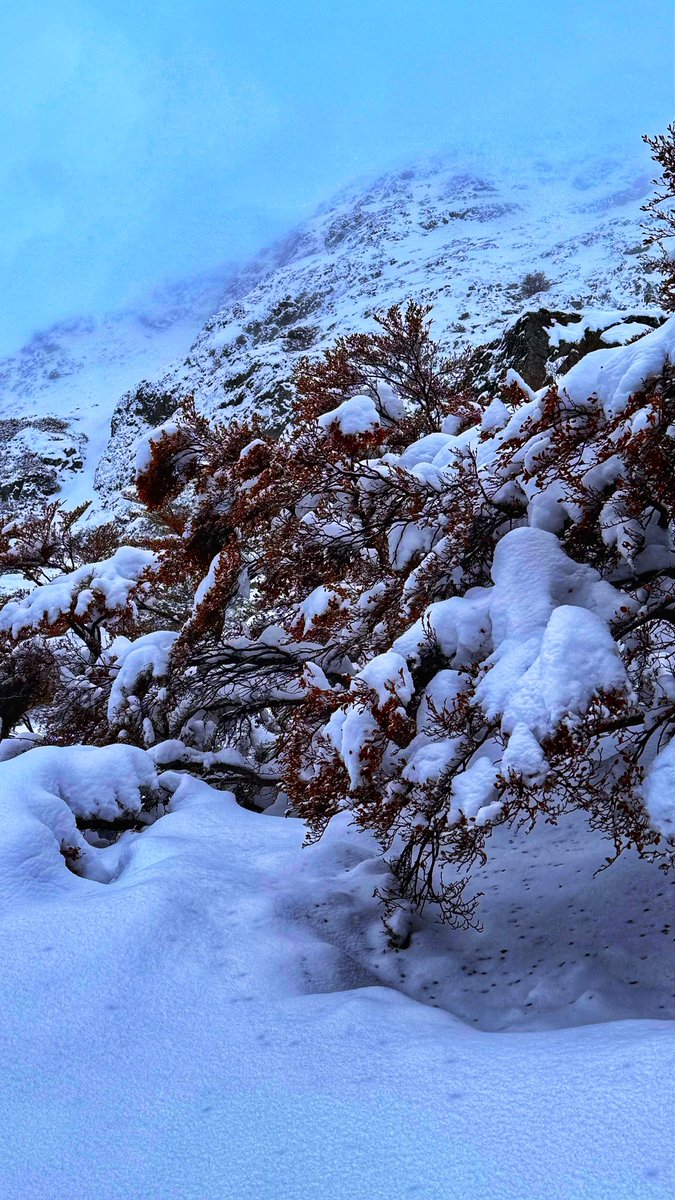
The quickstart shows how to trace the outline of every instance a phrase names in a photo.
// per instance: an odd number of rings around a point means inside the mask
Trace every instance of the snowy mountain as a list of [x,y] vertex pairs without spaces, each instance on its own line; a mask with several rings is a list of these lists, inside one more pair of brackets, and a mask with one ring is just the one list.
[[113,415],[111,440],[97,474],[97,486],[107,501],[127,482],[131,450],[140,431],[168,417],[182,397],[193,393],[208,412],[240,417],[253,411],[266,413],[274,425],[285,421],[292,365],[302,353],[316,353],[341,333],[372,327],[372,312],[411,297],[434,306],[434,335],[451,350],[492,340],[525,308],[546,306],[548,310],[613,310],[608,324],[617,322],[614,310],[643,312],[654,300],[642,248],[640,205],[650,190],[650,168],[620,159],[537,161],[508,166],[436,158],[398,173],[387,174],[369,186],[348,188],[306,223],[235,276],[225,290],[221,307],[207,320],[187,355],[158,376],[149,371],[142,383],[122,396]]
[[341,333],[370,327],[373,311],[410,297],[434,305],[434,334],[451,349],[487,342],[524,309],[649,311],[652,296],[642,248],[640,204],[650,189],[649,165],[612,157],[589,160],[536,161],[509,165],[441,158],[345,190],[306,223],[244,267],[165,287],[127,311],[58,323],[0,361],[0,501],[12,507],[18,499],[62,494],[71,505],[92,496],[94,474],[103,505],[108,508],[129,478],[133,444],[141,431],[165,419],[185,395],[195,394],[208,411],[238,415],[262,410],[274,424],[284,422],[292,364],[303,353],[315,353]]
[[0,505],[54,495],[60,489],[73,505],[91,497],[93,472],[108,440],[111,410],[120,394],[136,383],[141,373],[160,371],[171,358],[185,353],[203,321],[218,303],[231,270],[224,268],[209,275],[160,287],[136,305],[118,313],[84,317],[61,322],[35,336],[15,353],[0,359]]

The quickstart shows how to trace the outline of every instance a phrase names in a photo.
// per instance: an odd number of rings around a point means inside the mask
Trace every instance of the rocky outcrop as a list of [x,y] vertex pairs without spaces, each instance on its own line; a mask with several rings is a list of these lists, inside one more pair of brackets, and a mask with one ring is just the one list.
[[501,337],[470,353],[463,359],[458,379],[459,386],[495,393],[502,387],[507,370],[515,369],[528,386],[536,390],[565,373],[583,357],[590,352],[626,344],[659,325],[664,317],[653,310],[625,312],[606,311],[570,312],[540,308],[524,313],[507,327]]
[[[184,354],[207,316],[217,307],[225,286],[222,272],[211,276],[164,287],[131,310],[96,317],[60,322],[45,332],[35,335],[14,353],[0,359],[0,508],[3,512],[40,503],[59,494],[69,503],[78,503],[93,495],[93,471],[110,435],[110,415],[118,398],[134,384],[134,394],[140,390],[136,384],[143,372],[159,372],[179,354]],[[139,398],[139,420],[152,423],[156,409],[142,410],[142,394]]]
[[10,513],[19,505],[36,506],[58,493],[65,477],[81,472],[84,466],[86,439],[74,432],[67,420],[50,416],[34,418],[0,418],[0,513]]

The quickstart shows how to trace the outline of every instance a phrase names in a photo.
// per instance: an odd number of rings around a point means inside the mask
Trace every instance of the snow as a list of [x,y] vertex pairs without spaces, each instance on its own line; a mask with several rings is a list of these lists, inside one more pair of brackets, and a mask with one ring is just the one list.
[[401,398],[390,385],[381,380],[377,385],[377,393],[379,406],[385,415],[392,421],[397,422],[404,418],[406,413],[405,404]]
[[319,584],[298,606],[298,615],[303,621],[303,630],[305,634],[312,628],[317,618],[325,615],[332,605],[343,609],[348,607],[348,601],[333,589]]
[[418,744],[416,738],[412,746],[408,748],[407,754],[408,762],[402,773],[402,777],[409,782],[425,785],[431,782],[437,782],[448,768],[457,760],[462,743],[460,738],[446,738],[436,741],[425,740],[422,745]]
[[[603,310],[587,309],[578,321],[567,324],[555,322],[549,327],[548,334],[549,343],[553,348],[557,348],[563,343],[573,344],[581,342],[588,331],[606,330],[610,327],[616,328],[624,319],[625,313],[619,310]],[[650,326],[644,327],[649,330]]]
[[137,477],[147,470],[151,462],[154,448],[163,438],[171,436],[178,432],[179,426],[175,420],[169,419],[146,433],[137,440],[135,448],[135,472]]
[[327,726],[327,732],[347,770],[351,790],[355,790],[362,784],[364,776],[364,766],[362,755],[370,743],[376,739],[379,733],[379,725],[369,709],[358,706],[352,706],[347,711],[334,714]]
[[[481,432],[486,433],[492,433],[504,427],[510,418],[510,414],[504,403],[496,396],[484,411],[481,422]],[[519,376],[519,386],[523,389],[527,387]],[[511,371],[508,374],[518,375],[515,371]],[[531,389],[527,389],[529,394]],[[507,383],[513,381],[507,380]]]
[[217,575],[217,571],[221,561],[221,553],[219,552],[213,558],[209,566],[209,570],[199,583],[195,591],[193,603],[193,612],[195,612],[209,594],[216,583]]
[[509,733],[522,723],[539,739],[553,732],[565,713],[582,711],[594,695],[628,688],[625,670],[607,624],[626,601],[594,568],[571,561],[554,535],[538,528],[522,527],[508,532],[496,546],[492,568],[493,588],[472,588],[463,596],[431,604],[423,617],[394,643],[394,650],[411,661],[419,657],[431,631],[444,655],[455,668],[474,662],[489,638],[493,649],[487,660],[488,669],[476,687],[476,699],[490,719],[500,718],[503,731]]
[[417,717],[417,725],[420,732],[425,732],[429,724],[433,724],[436,714],[441,715],[444,710],[451,711],[459,698],[466,689],[467,678],[459,672],[452,669],[442,669],[436,673],[425,689],[419,705]]
[[[341,758],[348,775],[350,790],[354,790],[361,786],[369,768],[364,761],[369,746],[381,739],[381,731],[377,720],[367,700],[359,698],[348,707],[336,710],[320,731],[320,738],[323,743],[327,743]],[[384,680],[380,699],[383,705],[392,699],[392,694],[385,689]]]
[[645,381],[659,376],[667,366],[675,361],[675,315],[662,325],[630,345],[611,349],[598,350],[587,355],[568,372],[563,381],[564,391],[574,404],[584,404],[593,396],[597,397],[608,417],[620,414],[631,397],[641,389]]
[[615,346],[627,344],[637,338],[648,334],[652,331],[651,326],[645,323],[637,321],[622,321],[618,324],[610,327],[602,332],[600,339]]
[[438,539],[438,531],[431,526],[424,527],[415,522],[409,521],[402,521],[392,523],[387,535],[388,541],[389,558],[393,568],[400,571],[409,565],[415,555],[421,553],[427,553]]
[[[502,728],[509,733],[519,723],[525,724],[540,738],[550,734],[567,714],[583,714],[594,696],[629,691],[627,676],[615,642],[605,623],[596,614],[578,606],[560,605],[553,610],[545,628],[536,657],[520,678],[511,676],[509,669],[514,662],[511,648],[494,656],[495,664],[508,664],[498,684],[493,670],[485,678],[476,692],[487,714],[496,709],[502,712]],[[511,694],[506,697],[501,687],[508,688]],[[516,673],[520,664],[516,661]]]
[[123,637],[116,638],[109,649],[108,656],[118,669],[113,681],[108,702],[108,720],[113,724],[121,718],[128,699],[132,695],[140,680],[165,678],[168,674],[170,654],[178,634],[168,631],[155,631],[131,641]]
[[72,612],[77,617],[84,617],[97,600],[102,600],[104,611],[112,613],[124,607],[132,590],[142,575],[155,561],[154,553],[139,547],[121,546],[110,558],[94,564],[87,564],[35,588],[29,595],[18,601],[8,601],[0,611],[0,630],[9,631],[15,639],[24,631],[37,628],[44,621],[53,625],[61,616]]
[[675,833],[675,740],[671,740],[658,754],[649,768],[644,783],[644,793],[647,810],[653,827],[666,837],[672,837]]
[[[20,463],[23,450],[56,462],[59,494],[69,508],[94,498],[90,515],[100,520],[101,507],[93,491],[93,477],[110,436],[111,419],[116,402],[142,379],[152,378],[177,356],[185,354],[203,322],[217,304],[232,270],[221,269],[201,278],[170,283],[139,299],[133,307],[113,313],[81,316],[38,332],[14,353],[0,358],[0,420],[19,421],[19,432],[7,436],[3,466],[6,475],[14,471],[19,479],[24,473]],[[54,416],[66,424],[61,431],[48,428]],[[126,467],[134,459],[127,453]]]
[[[126,813],[140,814],[143,806],[142,789],[157,789],[157,778],[153,763],[142,751],[134,747],[112,745],[101,748],[79,746],[66,748],[38,747],[0,764],[0,809],[2,824],[0,843],[0,909],[11,913],[23,904],[39,900],[43,893],[56,895],[78,891],[79,882],[85,890],[92,879],[108,882],[121,848],[119,843],[108,850],[99,850],[88,844],[77,828],[76,818],[94,815],[110,822]],[[83,882],[66,869],[61,847],[66,847],[77,854],[77,870],[90,878]]]
[[459,757],[463,743],[463,738],[443,738],[433,741],[433,735],[437,732],[439,719],[452,712],[459,698],[466,689],[467,680],[460,672],[450,669],[442,669],[435,674],[425,689],[418,708],[416,721],[418,733],[404,752],[407,762],[402,774],[407,781],[423,785],[437,781],[441,776]]
[[318,423],[321,428],[328,429],[333,425],[337,425],[341,434],[348,436],[370,432],[382,426],[382,417],[371,397],[367,396],[354,396],[342,402],[337,408],[319,416]]
[[[404,707],[413,697],[414,685],[406,660],[393,649],[372,658],[353,678],[350,689],[353,699],[347,708],[335,711],[322,730],[322,736],[334,749],[340,757],[348,773],[351,791],[359,787],[368,768],[364,760],[369,745],[382,736],[373,708],[377,714],[393,702],[396,710],[401,716],[405,715]],[[371,708],[371,696],[374,692],[374,700]]]
[[454,439],[450,434],[435,432],[427,435],[410,444],[398,457],[397,465],[410,470],[422,463],[432,463],[438,454],[447,447],[453,445]]
[[[433,334],[452,355],[501,335],[505,322],[522,314],[516,287],[527,273],[542,267],[552,282],[549,290],[532,299],[531,306],[564,312],[580,302],[618,314],[658,312],[646,302],[644,269],[640,256],[629,253],[641,239],[641,203],[650,190],[649,177],[639,159],[603,152],[602,161],[560,156],[544,167],[528,150],[524,159],[452,153],[415,164],[415,172],[393,172],[369,184],[360,183],[337,196],[297,230],[246,267],[228,288],[190,350],[164,372],[139,371],[138,378],[150,379],[153,396],[179,399],[194,394],[200,410],[223,419],[223,405],[231,399],[233,416],[270,415],[275,426],[280,416],[273,398],[280,381],[289,380],[298,355],[287,324],[277,321],[281,305],[294,320],[290,327],[313,332],[312,354],[320,354],[338,334],[374,328],[373,311],[412,297],[433,305]],[[121,402],[116,412],[115,431],[97,479],[107,496],[127,479],[132,443],[141,429],[134,407]],[[378,386],[383,414],[398,419],[388,408],[385,388]],[[451,417],[446,432],[456,432],[456,417]],[[582,196],[577,183],[581,175],[586,186]]]
[[509,367],[506,372],[505,381],[505,386],[516,386],[529,402],[535,399],[536,394],[533,390],[525,381],[519,372],[514,367]]
[[309,661],[304,664],[302,679],[303,686],[308,689],[315,688],[321,691],[332,691],[331,686],[322,668],[314,662]]
[[453,804],[451,810],[451,820],[458,820],[460,814],[468,820],[481,825],[497,816],[501,807],[496,790],[499,773],[498,767],[493,764],[488,757],[481,755],[475,759],[464,772],[458,774],[453,778],[452,787]]
[[414,692],[414,685],[405,659],[391,649],[383,654],[373,657],[355,677],[355,681],[361,681],[376,692],[379,705],[384,706],[394,697],[404,704],[409,702]]
[[488,589],[474,588],[468,590],[463,597],[453,597],[447,600],[433,602],[426,610],[424,616],[394,642],[393,649],[407,659],[413,660],[421,658],[430,637],[437,642],[442,654],[455,667],[460,667],[475,660],[488,637],[490,596]]
[[526,724],[522,722],[517,722],[510,735],[501,762],[501,773],[506,778],[512,772],[522,777],[527,784],[531,785],[543,782],[548,772],[548,765],[540,745]]
[[[568,831],[543,860],[511,850],[531,879],[557,879],[546,906],[513,886],[522,908],[516,929],[535,917],[542,977],[521,985],[526,942],[502,941],[511,910],[508,883],[490,910],[496,930],[448,936],[431,923],[418,928],[409,952],[388,951],[372,894],[384,868],[373,842],[338,816],[319,845],[302,849],[302,823],[251,814],[201,782],[169,775],[164,784],[175,790],[169,812],[139,835],[128,834],[109,883],[74,877],[57,852],[47,872],[26,834],[21,870],[33,880],[29,897],[19,885],[22,871],[13,863],[2,910],[0,1161],[3,1200],[126,1200],[137,1195],[173,1200],[298,1200],[312,1194],[327,1200],[389,1200],[418,1195],[508,1200],[636,1200],[664,1200],[671,1195],[673,1026],[666,1021],[626,1015],[658,1009],[649,986],[616,988],[610,972],[623,976],[626,938],[653,927],[646,915],[629,936],[619,924],[609,947],[614,895],[627,896],[645,875],[643,863],[594,878]],[[561,947],[580,933],[563,916],[571,888],[581,910],[589,906],[586,894],[610,888],[581,937],[577,968],[555,966],[576,953]],[[21,766],[21,804],[31,806],[30,773],[39,792],[46,777],[37,749],[0,768],[0,794],[6,798],[8,773]],[[463,970],[478,954],[502,961],[496,992]],[[479,1027],[433,1005],[436,995],[462,1006],[465,988]],[[479,1028],[493,1010],[506,1026],[501,1033]],[[643,942],[648,980],[657,927]],[[624,992],[629,1006],[617,1020],[606,1019]],[[2,866],[7,865],[7,826],[0,831]],[[512,945],[513,965],[499,953],[499,945]],[[497,875],[480,880],[489,898]],[[528,1013],[529,1033],[517,1031]]]

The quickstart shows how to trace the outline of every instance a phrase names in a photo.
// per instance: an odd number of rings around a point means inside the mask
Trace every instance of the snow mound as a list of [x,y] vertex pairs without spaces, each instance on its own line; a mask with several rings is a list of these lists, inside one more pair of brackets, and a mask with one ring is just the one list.
[[341,434],[345,436],[362,434],[373,431],[382,425],[382,418],[373,400],[368,396],[354,396],[341,403],[337,408],[322,415],[317,419],[320,427],[326,429],[336,424]]
[[654,759],[647,773],[644,785],[645,800],[652,824],[666,836],[671,838],[675,833],[675,740],[671,740]]
[[464,596],[432,603],[420,620],[396,641],[393,648],[410,661],[420,656],[431,632],[444,655],[456,669],[468,665],[488,642],[493,650],[486,660],[487,669],[476,690],[476,698],[490,720],[500,716],[504,733],[512,733],[518,724],[528,728],[537,740],[552,734],[563,715],[583,711],[593,695],[627,688],[627,676],[607,623],[619,610],[625,599],[591,567],[571,561],[553,534],[537,528],[523,527],[506,534],[496,547],[492,571],[494,587],[470,589]]
[[[10,912],[29,901],[54,898],[64,892],[80,896],[91,881],[108,882],[114,872],[121,843],[106,849],[92,846],[78,829],[78,819],[113,824],[121,817],[141,817],[151,795],[156,805],[159,798],[157,774],[151,759],[139,748],[113,745],[105,747],[37,747],[9,761],[0,762],[0,901]],[[87,879],[77,878],[73,871]]]
[[[161,1195],[164,1200],[302,1200],[310,1193],[328,1200],[391,1200],[391,1196],[450,1195],[456,1200],[499,1195],[500,1200],[549,1200],[583,1195],[585,1200],[670,1200],[673,1027],[663,1020],[630,1020],[547,1030],[545,1020],[531,1032],[485,1033],[436,1008],[440,979],[460,1006],[467,986],[473,1017],[490,1003],[502,1017],[548,1009],[556,992],[566,997],[572,1022],[597,1018],[592,996],[602,976],[580,944],[579,968],[557,968],[575,931],[563,919],[570,888],[582,907],[574,847],[554,912],[517,892],[524,912],[514,914],[502,896],[493,911],[525,931],[536,920],[529,944],[512,939],[513,966],[498,952],[500,932],[463,950],[456,936],[441,948],[431,925],[418,929],[405,955],[387,949],[372,892],[383,879],[378,847],[339,816],[319,845],[302,850],[302,823],[261,817],[238,808],[231,796],[175,776],[169,813],[123,847],[115,876],[106,887],[62,872],[67,888],[45,879],[2,913],[0,1161],[4,1200],[117,1199]],[[43,781],[60,769],[37,751],[28,752],[17,785],[26,793],[31,770]],[[541,978],[520,979],[527,952],[547,961]],[[502,963],[496,993],[480,977],[488,955]],[[604,956],[620,974],[625,935],[618,932]],[[588,926],[588,950],[605,934],[605,912]],[[550,854],[529,864],[548,880],[554,867]],[[111,775],[119,765],[95,750]],[[624,988],[636,1007],[641,988]],[[292,1138],[302,1129],[301,1153]],[[562,862],[565,840],[554,849]],[[636,878],[626,876],[624,896]]]
[[115,663],[117,671],[112,684],[108,702],[108,720],[113,724],[121,715],[141,680],[166,678],[168,673],[170,654],[178,635],[172,632],[159,630],[142,636],[132,641],[124,637],[118,637],[112,644],[108,653],[109,658]]
[[675,362],[675,315],[658,328],[619,350],[613,349],[599,350],[585,356],[564,378],[564,391],[574,404],[586,404],[591,397],[597,397],[608,418],[620,414],[631,397],[641,390],[646,381],[656,378]]

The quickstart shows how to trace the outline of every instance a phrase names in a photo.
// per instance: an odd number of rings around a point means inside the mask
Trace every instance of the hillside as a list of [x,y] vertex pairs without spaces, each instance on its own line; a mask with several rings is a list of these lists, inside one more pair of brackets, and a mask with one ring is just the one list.
[[0,361],[0,430],[2,447],[0,501],[11,508],[22,500],[61,494],[72,504],[91,496],[95,470],[102,504],[109,508],[128,479],[132,444],[143,429],[165,418],[185,394],[195,393],[208,410],[242,414],[261,409],[275,422],[283,421],[289,397],[288,380],[293,363],[302,352],[316,352],[337,334],[369,326],[372,311],[411,296],[434,305],[435,332],[451,350],[488,341],[527,307],[566,312],[611,310],[605,324],[612,324],[614,310],[648,313],[653,298],[643,255],[640,204],[649,190],[650,165],[608,157],[590,161],[535,162],[509,166],[438,159],[344,190],[304,225],[239,270],[224,268],[209,276],[161,288],[126,311],[60,322]]
[[60,489],[72,505],[91,498],[93,473],[109,438],[110,414],[117,398],[137,381],[142,373],[160,371],[170,359],[186,352],[200,326],[219,301],[230,273],[225,268],[210,275],[158,288],[136,304],[120,312],[85,316],[64,321],[36,334],[15,352],[0,359],[0,505],[12,507],[56,494]]
[[156,376],[150,372],[118,401],[112,420],[112,438],[97,474],[97,486],[108,503],[128,478],[130,452],[140,431],[167,418],[183,397],[193,393],[207,412],[240,417],[262,411],[274,425],[284,422],[290,394],[288,382],[294,361],[303,353],[316,353],[339,334],[372,327],[372,313],[411,297],[434,306],[434,334],[450,351],[491,341],[523,310],[534,307],[560,311],[610,310],[605,325],[616,323],[617,313],[649,311],[653,296],[643,253],[640,206],[650,187],[650,165],[609,158],[587,161],[540,161],[511,165],[434,160],[346,191],[324,206],[313,218],[242,271],[227,285],[220,308],[207,320],[187,355]]

